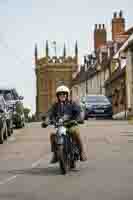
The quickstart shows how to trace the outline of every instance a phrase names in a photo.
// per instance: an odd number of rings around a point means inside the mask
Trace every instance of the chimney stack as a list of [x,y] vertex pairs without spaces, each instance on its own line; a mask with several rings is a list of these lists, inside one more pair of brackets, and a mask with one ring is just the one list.
[[98,24],[100,25],[95,24],[94,35],[94,47],[96,52],[97,50],[101,45],[105,45],[107,41],[107,34],[106,29],[104,24]]
[[116,41],[116,40],[119,35],[124,33],[125,31],[125,19],[123,17],[123,13],[121,10],[118,15],[115,11],[114,13],[112,21],[112,40],[115,41]]

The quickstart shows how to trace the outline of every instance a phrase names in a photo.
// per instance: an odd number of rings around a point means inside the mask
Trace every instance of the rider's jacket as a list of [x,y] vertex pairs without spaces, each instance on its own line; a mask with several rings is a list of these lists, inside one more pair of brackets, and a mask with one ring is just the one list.
[[51,120],[55,119],[54,120],[58,117],[67,116],[69,120],[74,120],[78,121],[80,118],[81,109],[80,105],[79,105],[74,102],[67,101],[67,102],[62,103],[58,102],[53,104],[51,108],[49,110],[47,114],[49,115],[47,115]]

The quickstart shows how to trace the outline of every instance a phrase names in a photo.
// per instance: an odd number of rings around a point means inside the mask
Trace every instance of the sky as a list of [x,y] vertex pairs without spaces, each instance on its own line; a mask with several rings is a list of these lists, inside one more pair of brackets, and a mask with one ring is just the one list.
[[62,55],[63,47],[65,41],[68,55],[74,55],[74,49],[75,41],[78,40],[79,56],[80,63],[82,60],[83,56],[89,52],[93,51],[93,32],[95,24],[105,24],[108,32],[108,39],[111,39],[111,21],[114,11],[118,12],[122,10],[126,19],[126,30],[133,25],[133,17],[132,13],[133,7],[133,0],[113,0],[109,1],[105,0],[98,1],[98,0],[48,0],[0,0],[0,66],[1,70],[0,81],[0,85],[12,86],[16,88],[20,95],[24,95],[24,106],[31,108],[32,112],[35,112],[36,81],[34,67],[34,47],[37,42],[39,58],[45,55],[45,41],[48,40],[50,49],[50,56],[54,55],[54,52],[52,42],[56,40],[57,46],[57,52],[58,56]]

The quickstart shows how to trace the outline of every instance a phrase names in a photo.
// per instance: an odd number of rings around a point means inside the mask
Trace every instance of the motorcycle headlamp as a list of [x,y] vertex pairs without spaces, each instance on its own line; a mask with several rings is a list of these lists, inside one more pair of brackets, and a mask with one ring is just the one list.
[[64,127],[60,127],[59,126],[58,133],[61,137],[61,135],[66,135],[66,128]]

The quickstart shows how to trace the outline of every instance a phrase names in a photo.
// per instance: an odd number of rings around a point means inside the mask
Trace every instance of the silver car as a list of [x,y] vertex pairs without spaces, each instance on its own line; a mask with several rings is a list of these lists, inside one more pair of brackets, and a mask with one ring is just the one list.
[[17,127],[15,128],[20,128],[24,127],[25,123],[24,110],[23,104],[21,100],[23,100],[23,97],[18,95],[18,94],[15,88],[5,87],[0,87],[0,95],[4,95],[3,96],[8,106],[13,109],[13,124]]

